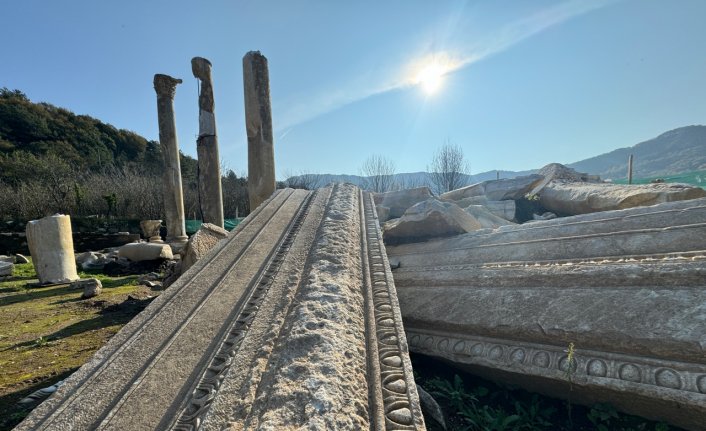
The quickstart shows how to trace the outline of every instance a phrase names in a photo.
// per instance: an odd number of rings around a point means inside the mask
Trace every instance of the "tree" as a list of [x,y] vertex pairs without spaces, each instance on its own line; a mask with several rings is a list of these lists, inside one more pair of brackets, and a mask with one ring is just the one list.
[[468,177],[470,174],[470,165],[464,158],[463,151],[460,146],[452,145],[448,140],[434,155],[430,166],[428,166],[430,185],[433,190],[436,194],[441,194],[467,185]]
[[372,155],[366,159],[361,169],[362,174],[365,182],[365,189],[378,193],[382,193],[392,190],[396,184],[394,178],[396,169],[395,164],[392,160],[386,158],[380,155]]

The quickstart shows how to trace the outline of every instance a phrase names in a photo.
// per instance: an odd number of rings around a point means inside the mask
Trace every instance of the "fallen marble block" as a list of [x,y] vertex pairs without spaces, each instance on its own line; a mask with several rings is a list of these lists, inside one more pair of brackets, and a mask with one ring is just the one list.
[[703,239],[706,235],[706,199],[695,199],[687,201],[673,202],[652,206],[567,217],[518,225],[502,226],[493,231],[473,232],[449,238],[432,240],[418,244],[406,244],[388,247],[388,255],[400,261],[404,265],[424,265],[430,262],[443,262],[451,264],[472,263],[552,260],[568,258],[591,258],[706,250]]
[[653,205],[661,203],[706,197],[706,190],[701,188],[684,184],[667,184],[663,183],[636,185],[621,185],[605,183],[593,183],[573,182],[562,180],[554,180],[545,185],[539,192],[539,201],[542,206],[552,212],[563,215],[573,215]]
[[167,244],[163,243],[150,243],[143,242],[139,243],[133,243],[127,244],[119,248],[118,253],[119,257],[125,258],[135,262],[148,261],[160,259],[172,259],[173,255],[171,247]]
[[6,277],[12,276],[14,268],[14,264],[8,262],[0,261],[0,276]]
[[706,422],[706,257],[706,199],[693,200],[516,225],[429,242],[388,247],[405,326],[412,350],[444,359],[483,376],[588,405],[608,401],[620,410],[694,430],[701,430]]
[[181,273],[185,272],[197,261],[201,258],[221,240],[227,237],[228,231],[216,225],[209,223],[203,223],[197,232],[190,237],[187,244],[182,252],[181,264],[180,269]]
[[[594,263],[581,261],[534,264],[491,264],[400,267],[393,272],[411,351],[444,359],[475,374],[560,398],[570,397],[572,402],[588,405],[608,401],[620,410],[693,430],[702,430],[706,420],[706,362],[704,356],[706,301],[706,253],[685,258],[674,256],[623,262]],[[568,351],[570,344],[575,351],[569,363]]]
[[390,219],[401,217],[409,208],[418,203],[426,200],[432,198],[432,193],[428,187],[421,187],[417,188],[374,194],[375,204],[387,208],[383,221]]
[[[407,210],[401,218],[391,220],[384,224],[384,236],[386,244],[401,244],[413,242],[421,242],[433,238],[448,237],[481,229],[485,226],[472,215],[462,209],[452,202],[439,201],[435,198],[431,198],[425,201],[416,204]],[[485,212],[488,217],[493,215]]]
[[34,267],[41,284],[68,283],[79,279],[74,258],[74,250],[70,217],[66,215],[57,214],[37,220],[29,221],[26,226],[26,236]]
[[531,175],[518,177],[511,179],[489,180],[478,183],[444,193],[439,196],[443,200],[452,200],[457,201],[471,197],[483,196],[489,200],[493,201],[508,200],[515,200],[523,198],[531,189],[543,179],[542,175],[533,174]]
[[351,185],[337,185],[312,192],[287,189],[277,191],[139,314],[18,426],[17,430],[121,430],[326,429],[423,430],[424,424],[409,358],[394,285],[377,221],[372,196]]

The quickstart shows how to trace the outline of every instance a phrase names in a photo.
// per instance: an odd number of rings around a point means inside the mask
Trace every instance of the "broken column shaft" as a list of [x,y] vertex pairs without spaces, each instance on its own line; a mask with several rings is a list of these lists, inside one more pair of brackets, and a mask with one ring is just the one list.
[[176,79],[164,74],[155,74],[154,79],[154,86],[157,96],[158,117],[160,145],[164,163],[163,183],[167,232],[167,242],[177,251],[183,247],[187,240],[185,225],[181,174],[180,169],[179,150],[177,138],[173,103],[176,85],[183,81],[180,79]]
[[271,108],[270,99],[268,66],[267,59],[257,51],[250,51],[243,57],[243,71],[245,106],[246,128],[248,140],[248,186],[250,210],[254,210],[274,192],[276,187]]
[[211,64],[206,58],[196,57],[191,60],[193,75],[200,80],[201,84],[199,96],[199,134],[197,142],[198,165],[199,169],[198,179],[200,203],[200,209],[204,223],[210,223],[224,228],[224,222],[221,179],[218,144],[214,111],[215,106],[213,92],[211,73]]

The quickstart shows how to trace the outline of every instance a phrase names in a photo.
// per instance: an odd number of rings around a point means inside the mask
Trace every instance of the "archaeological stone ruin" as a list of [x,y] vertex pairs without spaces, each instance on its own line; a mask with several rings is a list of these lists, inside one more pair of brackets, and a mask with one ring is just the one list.
[[109,429],[213,430],[232,429],[370,429],[407,430],[424,429],[394,285],[371,195],[349,185],[339,185],[314,192],[281,190],[255,210],[230,236],[209,252],[115,336],[16,429],[20,430]]
[[177,252],[185,245],[188,238],[186,234],[181,174],[179,156],[179,148],[177,139],[174,109],[174,99],[176,88],[182,81],[163,74],[155,74],[154,79],[154,87],[157,94],[157,99],[160,145],[165,165],[163,179],[166,223],[167,227],[167,241]]
[[215,106],[211,73],[211,64],[207,59],[196,57],[191,60],[193,75],[200,80],[199,109],[199,136],[197,140],[198,167],[199,179],[199,192],[203,222],[213,224],[222,228],[224,224],[220,165],[215,116]]
[[[192,59],[192,72],[199,81],[199,187],[204,225],[189,239],[186,232],[174,108],[175,89],[182,80],[159,74],[153,78],[157,95],[160,143],[166,167],[164,177],[166,243],[160,237],[161,220],[145,220],[141,225],[147,242],[130,243],[110,253],[134,261],[180,258],[181,266],[170,275],[170,286],[17,426],[17,430],[225,430],[337,430],[426,430],[419,401],[433,398],[416,388],[408,351],[436,357],[452,367],[581,404],[609,402],[621,410],[693,430],[703,430],[706,419],[706,190],[675,184],[616,185],[554,163],[529,176],[480,182],[435,197],[427,187],[373,194],[349,184],[335,184],[313,191],[285,189],[275,191],[274,150],[267,58],[253,51],[243,58],[250,214],[231,234],[223,229],[223,209],[210,61],[200,57]],[[27,240],[42,284],[77,281],[69,217],[58,215],[27,224]],[[76,257],[83,269],[91,269],[108,258],[89,251]],[[74,283],[88,297],[100,294],[101,286],[91,279]]]
[[[438,357],[475,373],[562,398],[571,397],[573,401],[588,404],[609,401],[619,409],[653,419],[664,420],[688,429],[702,429],[706,415],[706,362],[703,357],[706,338],[706,198],[597,213],[512,226],[425,242],[388,247],[410,350]],[[570,342],[577,350],[570,364],[567,351]]]

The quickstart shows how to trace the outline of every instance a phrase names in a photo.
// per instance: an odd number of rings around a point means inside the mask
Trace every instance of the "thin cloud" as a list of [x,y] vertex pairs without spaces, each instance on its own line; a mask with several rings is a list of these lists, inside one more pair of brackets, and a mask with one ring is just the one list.
[[443,50],[423,55],[411,60],[403,67],[390,66],[387,79],[381,84],[378,77],[368,76],[349,83],[345,87],[332,91],[327,91],[306,101],[292,105],[284,112],[278,129],[286,129],[285,136],[296,125],[306,122],[345,106],[381,94],[410,87],[419,84],[418,74],[421,68],[433,61],[441,64],[445,75],[458,71],[488,57],[506,50],[526,39],[573,18],[604,7],[621,0],[569,0],[508,24],[483,39],[468,50]]

